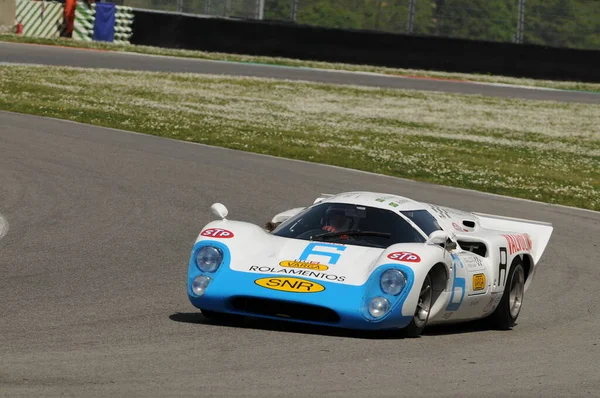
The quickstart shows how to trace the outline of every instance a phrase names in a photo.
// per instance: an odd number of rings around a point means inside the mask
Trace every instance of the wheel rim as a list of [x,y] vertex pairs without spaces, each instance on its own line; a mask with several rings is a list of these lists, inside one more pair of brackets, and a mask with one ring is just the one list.
[[510,314],[513,319],[516,319],[519,314],[522,304],[524,293],[524,272],[522,267],[518,266],[513,276],[511,283],[509,299],[509,304]]
[[431,278],[428,274],[420,292],[417,306],[414,317],[414,322],[417,327],[420,328],[424,326],[428,319],[431,306],[432,294]]

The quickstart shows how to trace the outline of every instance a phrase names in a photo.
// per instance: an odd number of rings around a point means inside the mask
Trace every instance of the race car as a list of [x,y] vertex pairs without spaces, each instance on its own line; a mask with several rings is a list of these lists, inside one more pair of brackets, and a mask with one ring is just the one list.
[[210,319],[232,314],[363,330],[396,329],[411,337],[419,336],[427,325],[450,323],[486,318],[493,328],[508,329],[514,326],[523,304],[524,294],[530,286],[538,264],[554,229],[549,223],[463,211],[443,206],[420,202],[397,195],[368,192],[347,192],[333,195],[321,195],[308,207],[296,208],[277,214],[263,227],[251,223],[227,220],[228,209],[218,202],[210,207],[218,219],[210,222],[201,230],[192,249],[188,268],[187,291],[190,302]]

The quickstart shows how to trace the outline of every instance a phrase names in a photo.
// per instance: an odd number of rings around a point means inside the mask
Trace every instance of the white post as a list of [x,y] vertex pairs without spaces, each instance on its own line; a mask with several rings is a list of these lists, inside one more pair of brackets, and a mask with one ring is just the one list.
[[416,0],[410,0],[409,7],[408,16],[407,29],[407,33],[410,34],[413,32],[414,25],[414,21],[415,7]]
[[517,44],[521,44],[523,42],[524,26],[525,4],[525,0],[519,0],[518,3],[518,16],[517,31],[515,41]]
[[264,19],[264,12],[265,0],[257,0],[257,10],[256,17],[259,21],[260,20]]
[[297,14],[298,0],[291,0],[291,20],[294,22],[296,22]]

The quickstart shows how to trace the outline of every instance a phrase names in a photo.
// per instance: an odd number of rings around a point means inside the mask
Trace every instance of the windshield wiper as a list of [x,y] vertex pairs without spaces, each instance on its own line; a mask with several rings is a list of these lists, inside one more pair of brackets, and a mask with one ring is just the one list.
[[373,236],[387,238],[391,238],[391,233],[388,233],[373,231],[349,230],[341,231],[329,232],[313,236],[312,239],[315,240],[330,238],[334,238],[342,236]]

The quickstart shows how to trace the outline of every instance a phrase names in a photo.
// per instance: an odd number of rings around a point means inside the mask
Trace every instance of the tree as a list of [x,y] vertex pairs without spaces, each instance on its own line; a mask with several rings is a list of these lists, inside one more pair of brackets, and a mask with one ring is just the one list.
[[432,33],[442,36],[498,41],[512,41],[516,25],[516,0],[435,0],[435,27]]
[[[517,30],[518,6],[519,0],[415,0],[415,13],[413,34],[444,36],[494,41],[513,42]],[[526,0],[525,7],[524,42],[558,46],[600,49],[600,0]],[[410,0],[297,0],[297,23],[345,29],[377,30],[400,33],[406,33]],[[294,0],[265,0],[265,18],[289,20],[291,16],[291,7]],[[212,0],[221,2],[226,0]]]
[[265,0],[264,19],[269,20],[291,20],[291,14],[292,0]]
[[569,32],[573,30],[575,21],[575,10],[573,0],[529,0],[526,5],[525,18],[524,41],[526,43],[553,45],[564,45],[571,40]]

